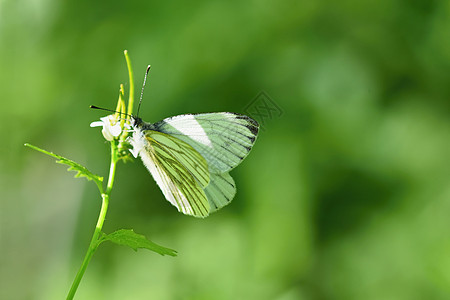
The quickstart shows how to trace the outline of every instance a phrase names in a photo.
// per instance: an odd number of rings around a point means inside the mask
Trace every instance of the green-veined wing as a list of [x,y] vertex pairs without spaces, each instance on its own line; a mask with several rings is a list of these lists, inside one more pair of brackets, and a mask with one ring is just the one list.
[[204,190],[208,200],[211,208],[211,212],[217,211],[227,204],[229,204],[234,197],[236,193],[236,187],[233,179],[228,173],[218,174],[210,173],[210,182],[208,186]]
[[211,171],[218,174],[227,172],[235,167],[247,156],[255,141],[259,130],[259,124],[254,120],[244,115],[226,112],[220,112],[218,113],[190,114],[176,116],[165,119],[152,125],[155,130],[166,133],[179,139],[189,144],[205,158]]
[[[203,189],[208,185],[210,180],[207,162],[196,150],[186,143],[176,138],[164,133],[150,130],[146,130],[142,137],[144,139],[144,149],[140,150],[140,155],[144,163],[154,178],[167,200],[173,204],[182,213],[199,217],[207,217],[211,208]],[[142,134],[138,132],[134,134]]]

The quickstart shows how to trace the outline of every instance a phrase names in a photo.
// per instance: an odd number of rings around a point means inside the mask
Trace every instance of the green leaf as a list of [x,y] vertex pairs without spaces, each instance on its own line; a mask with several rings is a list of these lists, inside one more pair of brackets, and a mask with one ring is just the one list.
[[30,144],[26,143],[25,146],[26,146],[33,149],[53,157],[57,159],[56,163],[65,164],[69,166],[68,171],[75,171],[78,173],[74,176],[77,178],[80,177],[84,177],[88,179],[89,180],[93,180],[97,185],[102,193],[103,193],[102,182],[103,184],[103,177],[100,176],[92,173],[88,169],[81,165],[73,161],[56,154],[52,153]]
[[135,233],[132,229],[121,229],[109,234],[104,234],[101,239],[99,243],[108,240],[114,243],[121,245],[127,246],[131,248],[136,251],[139,248],[144,248],[155,252],[160,254],[164,256],[165,255],[175,256],[178,254],[175,250],[163,247],[149,240],[143,235]]

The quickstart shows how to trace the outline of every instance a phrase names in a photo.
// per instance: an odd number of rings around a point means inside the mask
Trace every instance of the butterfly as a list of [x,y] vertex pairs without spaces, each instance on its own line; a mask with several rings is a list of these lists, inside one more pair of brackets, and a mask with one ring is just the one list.
[[[243,161],[249,153],[255,143],[259,129],[258,122],[247,116],[235,113],[227,112],[192,114],[185,114],[167,118],[155,123],[147,123],[138,117],[142,101],[144,88],[150,68],[150,64],[146,70],[142,89],[136,116],[126,114],[129,118],[132,135],[126,139],[134,149],[129,149],[134,157],[140,156],[144,164],[151,174],[167,200],[184,214],[203,218],[229,204],[236,194],[236,185],[229,172]],[[101,122],[92,122],[90,127],[103,126],[102,132],[106,140],[111,141],[121,135],[121,128],[114,115],[101,118]],[[123,113],[91,105],[91,108],[114,112],[119,114]]]
[[231,202],[236,193],[236,185],[229,172],[243,161],[249,153],[255,143],[259,129],[259,124],[250,117],[236,113],[224,112],[216,113],[187,114],[170,117],[156,123],[148,123],[134,115],[130,119],[133,134],[128,140],[133,147],[131,151],[135,157],[140,156],[144,164],[151,174],[167,200],[182,213],[196,217],[207,217],[210,213],[218,210]]

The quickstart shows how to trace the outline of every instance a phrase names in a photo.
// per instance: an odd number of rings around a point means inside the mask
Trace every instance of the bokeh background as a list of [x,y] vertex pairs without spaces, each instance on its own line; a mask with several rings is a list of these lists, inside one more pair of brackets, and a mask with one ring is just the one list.
[[239,192],[230,206],[204,220],[181,215],[166,200],[140,161],[120,165],[104,229],[108,233],[120,228],[133,228],[156,242],[179,251],[179,257],[163,257],[145,250],[135,251],[119,246],[104,243],[94,256],[75,298],[81,299],[450,299],[450,110],[450,2],[422,0],[404,1],[174,1],[0,0],[0,60],[1,112],[0,183],[0,299],[64,299],[90,240],[100,206],[100,199],[94,184],[74,177],[50,158],[23,146],[26,141],[77,161],[99,175],[108,176],[109,149],[98,128],[89,128],[89,123],[104,115],[87,107],[92,104],[114,109],[120,82],[129,87],[123,49],[130,51],[138,92],[147,64],[152,66],[140,114],[147,122],[178,114],[217,111],[249,112],[264,125],[252,154],[233,173]]

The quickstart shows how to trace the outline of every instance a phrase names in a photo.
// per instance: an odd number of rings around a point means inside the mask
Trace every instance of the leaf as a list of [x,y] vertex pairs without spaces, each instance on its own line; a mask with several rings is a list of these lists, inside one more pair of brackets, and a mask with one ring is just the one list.
[[100,176],[92,173],[88,169],[81,165],[73,161],[56,154],[52,153],[30,144],[26,143],[24,145],[28,147],[48,155],[53,157],[57,159],[56,163],[65,164],[69,166],[68,171],[75,171],[78,173],[74,176],[77,178],[82,177],[88,178],[86,179],[91,180],[95,181],[101,192],[103,192],[102,185],[103,181],[103,177]]
[[133,250],[137,251],[138,248],[144,248],[160,254],[164,256],[165,255],[175,256],[178,254],[175,250],[163,247],[149,240],[143,235],[135,233],[132,229],[121,229],[109,234],[104,234],[101,239],[99,243],[108,240],[114,243],[132,248]]

